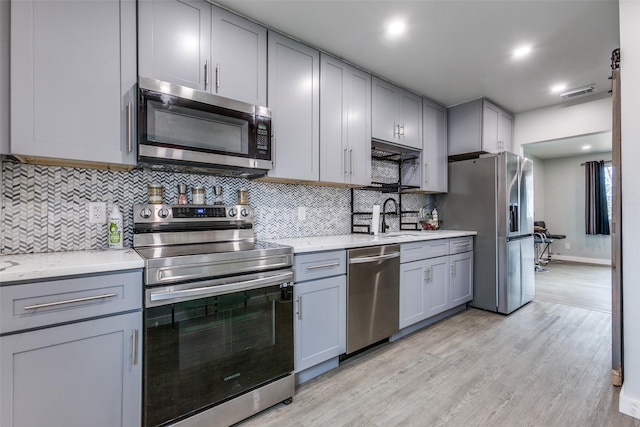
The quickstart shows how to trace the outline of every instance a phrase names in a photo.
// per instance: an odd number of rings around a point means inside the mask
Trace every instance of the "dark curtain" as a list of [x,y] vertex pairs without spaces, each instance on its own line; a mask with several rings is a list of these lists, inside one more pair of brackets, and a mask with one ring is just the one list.
[[586,178],[585,211],[586,234],[598,235],[596,234],[606,235],[610,234],[607,199],[605,177],[605,170],[604,161],[591,161],[585,163]]

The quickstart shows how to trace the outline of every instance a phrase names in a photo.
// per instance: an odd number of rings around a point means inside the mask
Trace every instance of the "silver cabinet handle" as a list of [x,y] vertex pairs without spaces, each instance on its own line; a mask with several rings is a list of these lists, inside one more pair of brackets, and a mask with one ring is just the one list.
[[352,175],[353,173],[353,164],[352,160],[353,156],[353,149],[349,149],[349,174]]
[[302,295],[298,296],[298,310],[297,312],[299,321],[300,320],[302,320]]
[[399,130],[399,136],[401,136],[404,140],[405,135],[404,128],[404,124],[403,124],[399,126],[399,129],[402,131],[400,132]]
[[132,152],[132,104],[130,101],[127,105],[127,134],[128,148],[128,152]]
[[272,164],[272,168],[275,169],[276,167],[276,156],[277,152],[276,149],[276,141],[275,129],[272,133],[271,138],[271,148]]
[[138,363],[138,330],[133,328],[132,333],[132,365],[137,365]]
[[348,150],[349,149],[345,148],[343,154],[343,158],[344,164],[343,168],[343,172],[346,176],[348,173],[348,165],[347,154]]
[[216,86],[216,93],[217,93],[220,87],[220,65],[218,64],[216,64],[216,70],[215,68],[216,78],[215,84]]
[[206,60],[204,66],[204,90],[206,91],[209,83],[208,72],[208,60]]
[[395,125],[394,136],[395,137],[399,138],[400,136],[400,127],[399,123]]
[[349,260],[349,264],[356,264],[374,262],[391,259],[400,257],[400,253],[398,252],[394,252],[394,253],[376,256],[369,257],[365,257],[353,258]]
[[429,182],[429,164],[427,161],[424,165],[424,172],[425,176],[424,183],[426,186]]
[[318,265],[306,266],[307,270],[313,270],[317,269],[333,267],[341,265],[337,262],[335,263],[331,263]]
[[456,271],[455,264],[451,264],[450,268],[451,272],[451,275],[454,276],[456,275]]
[[114,292],[109,294],[105,294],[87,297],[73,299],[67,300],[48,303],[37,304],[29,306],[24,307],[24,310],[32,310],[42,308],[52,307],[62,305],[70,304],[74,303],[91,301],[101,299],[112,298],[118,296]]

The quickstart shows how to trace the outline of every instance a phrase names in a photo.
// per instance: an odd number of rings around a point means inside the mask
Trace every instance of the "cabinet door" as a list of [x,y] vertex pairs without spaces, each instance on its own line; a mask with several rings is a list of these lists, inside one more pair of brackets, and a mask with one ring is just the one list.
[[444,311],[450,308],[449,261],[449,256],[427,259],[426,264],[427,300],[427,317],[435,315]]
[[499,118],[498,135],[498,139],[500,142],[501,150],[506,151],[512,152],[513,148],[513,117],[508,113],[501,110]]
[[319,69],[319,52],[307,46],[275,33],[270,32],[268,40],[268,53],[269,57],[268,68],[268,104],[272,111],[272,125],[275,149],[274,167],[269,173],[269,177],[313,181],[319,181],[319,89],[318,85]]
[[428,284],[426,282],[428,277],[426,271],[426,265],[425,261],[415,261],[400,265],[400,288],[399,297],[400,301],[399,314],[400,314],[399,325],[400,329],[404,328],[420,321],[427,317],[427,309],[426,305],[428,298],[426,293]]
[[217,7],[213,6],[211,18],[212,34],[211,38],[212,56],[212,82],[211,86],[212,92],[218,95],[257,105],[266,106],[266,83],[267,41],[266,28]]
[[451,290],[451,308],[472,300],[473,294],[473,252],[467,252],[453,255],[450,256]]
[[398,110],[398,123],[400,127],[398,143],[410,147],[420,150],[423,146],[423,127],[422,98],[412,93],[402,90],[398,90],[397,106]]
[[135,153],[132,129],[135,111],[135,2],[131,0],[109,1],[12,1],[11,15],[11,154],[94,162],[135,164]]
[[153,78],[200,90],[206,90],[205,79],[210,79],[211,69],[210,59],[211,17],[211,4],[203,0],[155,0],[138,2],[139,14],[138,41],[139,62],[138,66],[140,76]]
[[321,76],[320,150],[320,180],[326,182],[347,183],[359,185],[371,185],[371,79],[370,75],[330,56],[321,54]]
[[347,88],[347,137],[349,148],[348,159],[349,183],[355,185],[371,185],[371,77],[368,73],[349,66],[347,77],[348,83]]
[[0,358],[2,377],[0,384],[0,425],[8,427],[55,426],[81,426],[104,427],[140,425],[141,413],[141,335],[142,317],[140,312],[121,315],[0,337]]
[[294,297],[296,301],[295,339],[294,343],[295,351],[295,367],[296,373],[309,368],[346,352],[346,275],[332,277],[294,284]]
[[320,127],[320,180],[325,182],[344,183],[349,182],[349,173],[350,155],[348,141],[348,106],[347,102],[348,92],[347,86],[348,80],[346,76],[349,72],[344,63],[322,53],[321,57],[320,74],[321,78],[320,87],[321,94]]
[[398,124],[396,118],[396,95],[397,88],[390,84],[374,77],[372,80],[372,138],[384,141],[393,142],[398,142]]
[[423,106],[423,149],[422,153],[423,163],[423,169],[422,174],[423,178],[422,189],[427,191],[436,192],[447,192],[448,188],[448,180],[447,134],[447,110],[443,107],[425,100]]
[[482,138],[482,150],[491,153],[496,153],[501,151],[499,143],[499,136],[498,129],[500,121],[500,109],[496,106],[484,100],[483,107],[483,115]]

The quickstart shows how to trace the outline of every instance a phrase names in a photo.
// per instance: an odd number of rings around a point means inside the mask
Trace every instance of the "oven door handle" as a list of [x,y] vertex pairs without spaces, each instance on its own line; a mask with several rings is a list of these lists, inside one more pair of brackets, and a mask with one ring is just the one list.
[[210,281],[202,282],[202,286],[185,289],[175,289],[175,287],[167,287],[155,292],[151,291],[148,296],[151,302],[179,299],[181,301],[189,300],[199,298],[217,296],[242,291],[261,288],[293,281],[293,272],[289,272],[266,276],[248,280],[230,283],[216,284],[220,281]]

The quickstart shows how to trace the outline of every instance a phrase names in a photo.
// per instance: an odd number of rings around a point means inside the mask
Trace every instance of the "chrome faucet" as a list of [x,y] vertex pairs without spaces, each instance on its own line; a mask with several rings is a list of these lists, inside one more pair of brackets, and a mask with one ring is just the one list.
[[393,212],[397,214],[397,204],[394,198],[389,198],[384,201],[383,205],[382,214],[382,220],[381,225],[382,229],[382,233],[386,233],[389,228],[388,224],[386,223],[387,205],[388,202],[393,202],[394,209]]

